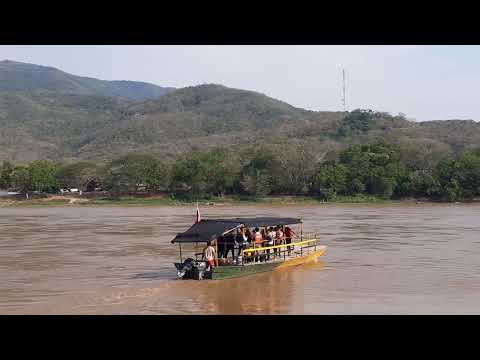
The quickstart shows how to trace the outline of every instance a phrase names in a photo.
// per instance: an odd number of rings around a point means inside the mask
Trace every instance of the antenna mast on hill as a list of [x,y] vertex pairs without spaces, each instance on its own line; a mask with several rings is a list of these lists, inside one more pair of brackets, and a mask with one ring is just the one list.
[[345,69],[342,69],[343,87],[343,94],[342,101],[344,112],[346,112],[346,82]]

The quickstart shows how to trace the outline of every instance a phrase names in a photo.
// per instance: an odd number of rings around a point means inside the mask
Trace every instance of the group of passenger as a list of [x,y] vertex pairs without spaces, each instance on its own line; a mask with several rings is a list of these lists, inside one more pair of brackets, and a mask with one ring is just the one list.
[[[243,250],[251,248],[267,247],[284,244],[290,244],[295,236],[295,232],[289,227],[285,227],[283,232],[283,226],[268,227],[260,230],[257,226],[252,232],[249,228],[243,227],[238,229],[218,238],[217,246],[218,248],[218,258],[227,258],[231,252],[233,260],[240,261],[243,254]],[[258,262],[271,260],[271,248],[264,251],[253,251],[244,259],[244,263],[253,261]],[[210,244],[205,250],[204,255],[208,262],[213,265],[213,256],[212,252],[213,246]],[[274,248],[273,253],[274,257],[281,254],[282,248]],[[290,255],[292,247],[288,246],[287,249],[288,255]]]

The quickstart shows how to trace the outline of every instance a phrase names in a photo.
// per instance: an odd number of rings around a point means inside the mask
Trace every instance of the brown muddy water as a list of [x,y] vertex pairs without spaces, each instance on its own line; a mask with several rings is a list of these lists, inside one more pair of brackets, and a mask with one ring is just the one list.
[[304,218],[305,231],[319,232],[324,244],[328,246],[326,255],[319,262],[238,279],[211,281],[175,280],[176,272],[172,264],[177,258],[177,248],[169,243],[172,238],[192,224],[195,210],[188,206],[154,207],[92,207],[0,208],[0,314],[480,314],[480,205],[452,204],[334,205],[310,206],[209,206],[201,209],[203,217],[251,216],[291,216]]

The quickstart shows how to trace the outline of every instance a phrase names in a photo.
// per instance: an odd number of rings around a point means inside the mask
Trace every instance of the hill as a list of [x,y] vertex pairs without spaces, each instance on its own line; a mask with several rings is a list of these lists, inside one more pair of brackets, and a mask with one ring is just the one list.
[[349,145],[379,139],[387,139],[401,147],[405,162],[413,162],[419,167],[430,166],[442,157],[459,154],[463,151],[477,147],[480,142],[480,124],[473,121],[432,121],[419,123],[385,113],[359,110],[349,112],[307,111],[256,92],[230,88],[214,84],[204,84],[175,90],[158,98],[138,102],[118,97],[42,90],[28,91],[0,91],[0,160],[10,160],[21,162],[42,159],[69,161],[87,159],[102,162],[129,152],[154,154],[164,159],[174,159],[185,153],[220,146],[231,149],[239,153],[251,151],[259,146],[268,147],[281,152],[289,148],[300,148],[314,155],[316,160],[333,158]]
[[110,128],[97,132],[95,140],[78,150],[85,158],[108,157],[108,153],[129,152],[154,152],[173,159],[181,153],[219,146],[229,147],[239,151],[265,144],[284,144],[302,137],[302,131],[308,131],[308,125],[313,122],[317,128],[326,130],[342,119],[343,113],[327,112],[314,112],[296,108],[286,103],[255,92],[229,88],[221,85],[207,84],[177,90],[157,100],[135,103],[127,107],[124,117],[115,124],[116,128]]
[[73,75],[52,67],[43,66],[7,60],[0,61],[0,91],[14,91],[18,92],[45,91],[52,91],[60,93],[69,93],[115,97],[119,97],[127,99],[139,101],[157,98],[175,89],[174,88],[162,87],[156,85],[143,82],[129,81],[108,81]]
[[68,94],[49,92],[34,92],[30,93],[12,92],[0,92],[0,160],[27,161],[42,159],[68,159],[76,156],[75,149],[95,138],[95,132],[100,128],[111,126],[122,116],[122,110],[126,108],[130,102],[122,99],[92,95]]

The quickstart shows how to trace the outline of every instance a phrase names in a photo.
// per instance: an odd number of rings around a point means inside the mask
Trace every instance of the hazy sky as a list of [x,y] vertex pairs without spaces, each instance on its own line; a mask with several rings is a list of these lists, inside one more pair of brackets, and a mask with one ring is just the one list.
[[480,120],[479,95],[476,91],[480,83],[480,46],[0,46],[0,60],[6,59],[51,66],[76,75],[87,76],[108,80],[133,80],[149,82],[162,86],[182,87],[204,83],[218,83],[231,87],[257,91],[305,109],[337,111],[342,109],[341,70],[345,66],[347,74],[347,109],[367,108],[396,114],[400,112],[418,120],[451,119],[469,119]]

